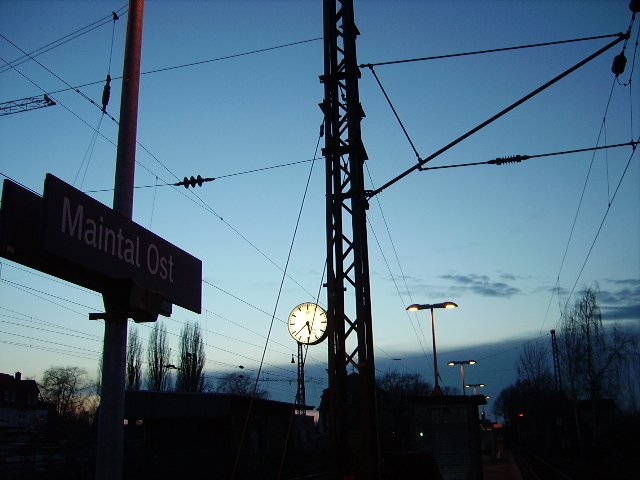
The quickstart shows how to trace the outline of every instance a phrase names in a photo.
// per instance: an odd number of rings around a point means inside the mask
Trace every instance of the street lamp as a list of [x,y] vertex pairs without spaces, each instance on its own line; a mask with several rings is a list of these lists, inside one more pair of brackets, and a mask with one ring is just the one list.
[[477,393],[477,388],[481,388],[485,387],[485,384],[481,383],[476,383],[478,384],[467,384],[466,383],[465,388],[473,388],[473,395],[475,396]]
[[477,363],[475,360],[460,360],[458,361],[452,361],[448,362],[448,365],[451,366],[460,365],[461,378],[462,386],[462,391],[463,395],[466,395],[465,389],[464,374],[464,365],[473,365]]
[[[485,408],[485,404],[483,404],[482,415],[482,420],[484,421],[486,419]],[[491,398],[492,397],[488,395],[484,395],[485,401]]]
[[449,301],[446,302],[431,304],[413,304],[406,308],[407,311],[415,311],[428,309],[431,313],[431,319],[432,339],[433,347],[434,369],[434,389],[432,394],[440,394],[439,379],[438,373],[436,343],[434,309],[442,308],[449,309],[459,307],[456,303]]

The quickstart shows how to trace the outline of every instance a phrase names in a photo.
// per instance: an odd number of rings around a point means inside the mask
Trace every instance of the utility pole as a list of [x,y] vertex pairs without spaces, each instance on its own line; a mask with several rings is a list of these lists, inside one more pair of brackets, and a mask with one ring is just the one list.
[[[128,317],[120,312],[127,310],[118,304],[121,300],[118,296],[111,297],[103,295],[106,313],[103,352],[103,369],[96,462],[96,480],[115,480],[123,477],[123,448],[127,327]],[[113,209],[128,219],[132,219],[139,88],[144,0],[130,0],[129,5],[121,100]]]
[[[380,478],[372,323],[366,218],[368,203],[365,195],[364,166],[367,155],[362,141],[360,124],[364,114],[359,98],[359,71],[356,52],[356,38],[359,33],[354,20],[353,0],[324,0],[324,74],[320,79],[324,85],[325,99],[320,105],[324,114],[326,171],[327,259],[329,397],[329,408],[332,470],[336,478],[353,477],[363,480]],[[346,307],[346,290],[353,292],[355,313],[347,314]],[[348,382],[347,369],[350,365],[357,374],[357,382]],[[356,391],[347,392],[348,385],[358,384]],[[354,401],[348,401],[349,392]]]
[[560,368],[559,361],[559,355],[556,337],[555,330],[551,330],[552,353],[554,372],[555,388],[556,392],[562,392],[562,385]]

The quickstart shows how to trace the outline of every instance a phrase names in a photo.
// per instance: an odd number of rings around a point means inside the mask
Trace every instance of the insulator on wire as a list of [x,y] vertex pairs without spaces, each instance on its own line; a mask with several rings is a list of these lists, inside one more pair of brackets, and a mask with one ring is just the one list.
[[112,12],[113,20],[114,22],[118,20],[119,20],[119,16],[117,15],[115,11]]
[[616,77],[620,75],[624,72],[627,60],[623,52],[622,52],[616,56],[613,61],[612,65],[611,70],[616,76]]
[[204,182],[209,182],[215,180],[215,178],[204,178],[197,174],[197,177],[191,176],[190,178],[184,177],[183,181],[174,185],[181,185],[188,189],[190,187],[195,188],[196,185],[201,187]]
[[525,155],[516,155],[512,156],[504,157],[499,157],[486,163],[498,165],[518,163],[531,157]]
[[106,113],[106,108],[109,102],[110,96],[110,84],[111,78],[109,74],[108,74],[106,78],[106,83],[103,90],[102,101],[102,109],[103,113]]

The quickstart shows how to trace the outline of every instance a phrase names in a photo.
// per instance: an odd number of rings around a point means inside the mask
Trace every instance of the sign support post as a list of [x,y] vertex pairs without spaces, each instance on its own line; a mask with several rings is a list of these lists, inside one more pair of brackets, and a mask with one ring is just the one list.
[[[110,306],[105,304],[106,313],[103,352],[103,366],[98,437],[96,456],[96,480],[111,480],[123,478],[123,451],[125,384],[127,329],[127,317],[122,315],[110,315]],[[139,88],[144,0],[130,0],[129,5],[122,87],[113,209],[128,219],[132,220]]]

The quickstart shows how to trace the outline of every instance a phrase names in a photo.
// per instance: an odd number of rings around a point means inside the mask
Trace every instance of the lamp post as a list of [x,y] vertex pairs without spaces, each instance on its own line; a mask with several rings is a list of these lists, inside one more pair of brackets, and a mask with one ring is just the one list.
[[466,383],[465,388],[473,388],[473,395],[475,396],[477,393],[477,388],[481,388],[485,387],[485,384],[481,383],[477,383],[475,384],[467,384]]
[[473,365],[477,363],[475,360],[459,360],[457,361],[452,361],[448,362],[448,365],[451,366],[460,365],[461,379],[462,387],[462,391],[463,395],[466,395],[465,389],[464,374],[464,365]]
[[[484,421],[486,419],[485,408],[485,404],[483,404],[482,411],[482,420]],[[492,397],[488,395],[484,395],[485,401]]]
[[435,322],[434,309],[441,308],[449,309],[459,307],[456,303],[449,301],[445,302],[433,304],[413,304],[406,308],[407,311],[415,311],[428,309],[431,313],[432,345],[433,343],[434,372],[434,388],[432,394],[442,394],[439,385],[439,381],[437,359],[435,328]]

